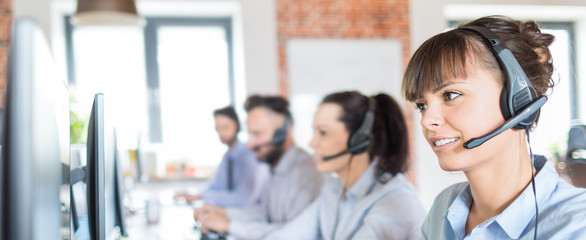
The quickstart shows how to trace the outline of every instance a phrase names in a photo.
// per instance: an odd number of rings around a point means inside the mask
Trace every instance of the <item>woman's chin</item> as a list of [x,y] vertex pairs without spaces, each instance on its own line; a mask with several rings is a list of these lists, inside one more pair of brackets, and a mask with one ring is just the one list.
[[325,161],[320,158],[320,159],[317,160],[317,164],[316,166],[317,170],[323,173],[329,173],[337,171],[341,167],[340,164],[332,160],[333,161]]
[[332,171],[330,166],[327,166],[330,164],[328,164],[322,160],[320,158],[317,163],[317,167],[316,165],[318,171],[323,172],[330,172]]
[[457,171],[461,171],[466,168],[462,162],[457,159],[451,158],[447,158],[443,157],[445,158],[438,158],[438,160],[440,167],[442,170],[452,172]]

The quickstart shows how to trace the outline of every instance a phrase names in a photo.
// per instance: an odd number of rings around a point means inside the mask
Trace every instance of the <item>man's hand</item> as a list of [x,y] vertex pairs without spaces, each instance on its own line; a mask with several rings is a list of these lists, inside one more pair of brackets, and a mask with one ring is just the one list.
[[209,230],[214,230],[212,231],[227,233],[228,231],[229,225],[229,221],[230,221],[225,215],[220,213],[221,212],[213,211],[209,211],[199,216],[200,220],[203,231],[206,235]]
[[206,214],[212,213],[212,212],[220,215],[224,217],[226,217],[225,215],[225,211],[223,208],[219,207],[210,204],[206,204],[200,208],[195,209],[194,212],[194,218],[196,221],[201,220],[201,216],[205,215]]
[[176,193],[173,197],[173,199],[177,201],[178,200],[182,198],[186,200],[186,202],[190,202],[199,200],[201,199],[201,195],[191,195],[187,193],[181,192],[183,193]]

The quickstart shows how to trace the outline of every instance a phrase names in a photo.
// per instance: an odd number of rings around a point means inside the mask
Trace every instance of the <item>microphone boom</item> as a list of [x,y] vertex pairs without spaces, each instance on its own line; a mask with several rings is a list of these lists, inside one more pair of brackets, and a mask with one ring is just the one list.
[[480,137],[474,138],[464,143],[464,148],[471,149],[479,146],[488,140],[505,131],[517,125],[524,120],[539,110],[547,101],[547,96],[541,96],[529,104],[525,109],[515,116],[506,121],[505,123],[496,129],[485,135]]

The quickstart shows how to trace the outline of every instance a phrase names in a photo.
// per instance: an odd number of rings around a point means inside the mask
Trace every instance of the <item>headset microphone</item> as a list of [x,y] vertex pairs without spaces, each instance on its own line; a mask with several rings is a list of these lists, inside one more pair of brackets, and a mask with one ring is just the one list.
[[502,125],[496,129],[489,133],[481,137],[471,139],[464,144],[464,148],[471,149],[479,146],[488,140],[501,133],[519,124],[519,123],[538,111],[545,104],[547,100],[547,96],[541,96],[535,100],[521,112],[508,120]]
[[367,148],[370,144],[370,140],[367,140],[360,143],[337,154],[328,156],[322,157],[323,161],[328,161],[346,154],[348,153],[355,152],[360,149]]
[[253,148],[252,146],[252,150],[256,152],[257,151],[259,151],[262,147],[270,145],[272,145],[272,142],[269,142],[267,143],[255,145]]

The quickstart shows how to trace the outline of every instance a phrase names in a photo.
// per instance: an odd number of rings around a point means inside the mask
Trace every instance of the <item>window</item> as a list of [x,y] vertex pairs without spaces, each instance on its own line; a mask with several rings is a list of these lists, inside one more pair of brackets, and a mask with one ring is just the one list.
[[577,85],[575,75],[574,77],[575,67],[573,57],[574,48],[573,43],[573,31],[574,27],[572,23],[560,23],[542,22],[540,24],[543,32],[549,33],[555,36],[555,40],[550,47],[550,51],[552,55],[554,67],[553,79],[556,84],[552,91],[548,92],[548,103],[543,106],[539,121],[538,126],[532,134],[532,147],[537,152],[543,154],[547,151],[552,152],[560,151],[560,145],[563,145],[564,151],[567,140],[567,135],[570,128],[572,120],[579,118]]
[[113,119],[117,127],[119,143],[123,145],[131,141],[136,141],[138,135],[146,130],[146,123],[145,119],[147,106],[145,105],[146,99],[144,55],[144,48],[142,30],[138,28],[120,27],[116,28],[95,27],[73,28],[69,37],[73,45],[69,49],[76,49],[69,54],[76,62],[71,61],[69,72],[70,91],[75,101],[71,104],[72,110],[88,118],[91,108],[94,95],[100,92],[104,93],[106,98],[110,98],[113,102],[120,103],[111,112],[117,116],[125,116]]
[[220,142],[214,130],[213,110],[234,103],[234,91],[232,61],[231,18],[202,19],[168,18],[147,18],[147,24],[144,28],[128,27],[74,27],[67,21],[66,36],[68,48],[69,82],[78,104],[74,104],[78,111],[89,114],[93,93],[102,92],[116,102],[116,120],[119,142],[126,149],[135,147],[139,138],[157,151],[157,160],[184,165],[212,166],[217,165],[226,149]]

